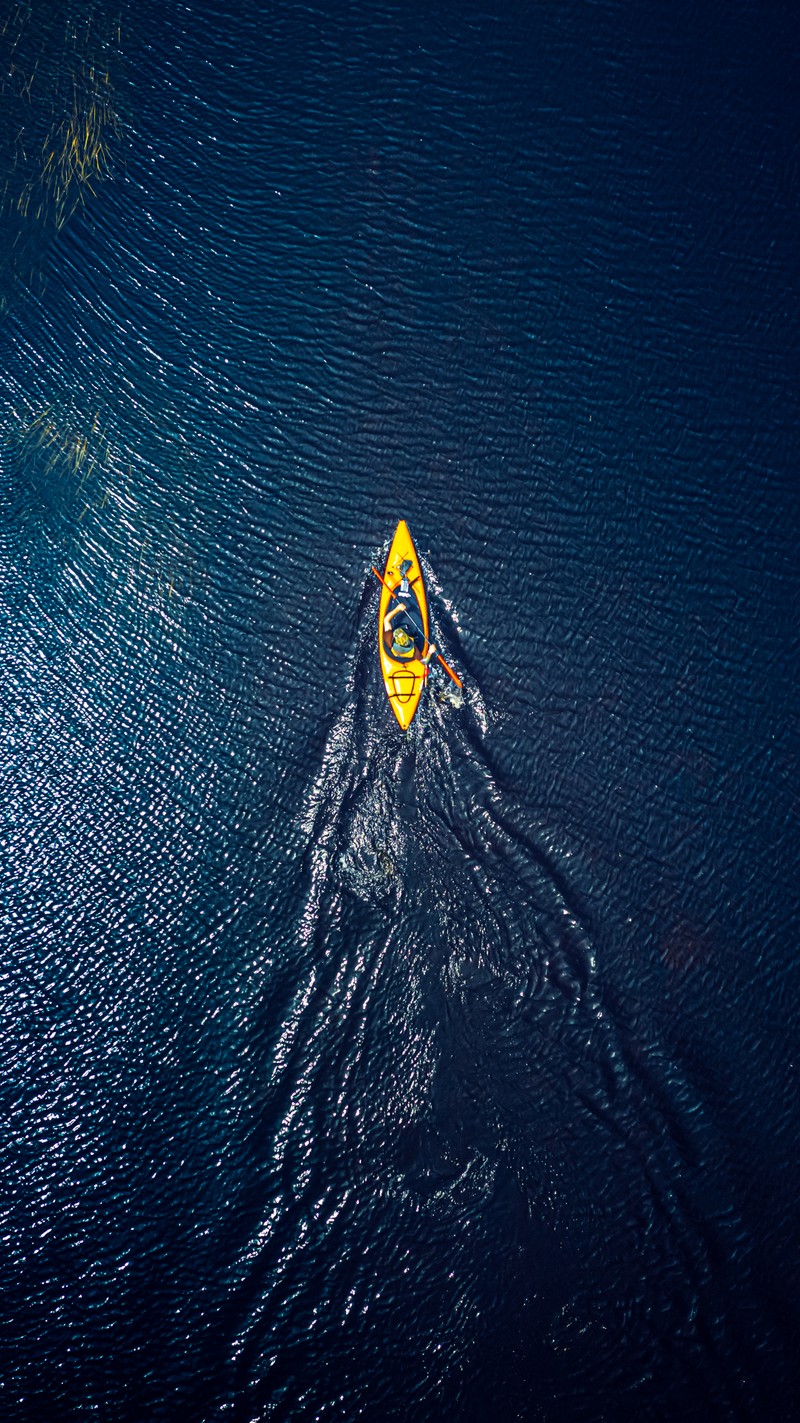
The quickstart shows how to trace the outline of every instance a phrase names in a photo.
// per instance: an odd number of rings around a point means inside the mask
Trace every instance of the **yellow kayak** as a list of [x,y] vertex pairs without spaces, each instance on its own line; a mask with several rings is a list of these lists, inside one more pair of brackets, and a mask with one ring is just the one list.
[[428,610],[422,571],[407,524],[402,519],[398,524],[388,555],[381,591],[378,628],[379,652],[384,683],[390,704],[401,727],[408,729],[418,707],[428,670],[421,660],[428,651]]

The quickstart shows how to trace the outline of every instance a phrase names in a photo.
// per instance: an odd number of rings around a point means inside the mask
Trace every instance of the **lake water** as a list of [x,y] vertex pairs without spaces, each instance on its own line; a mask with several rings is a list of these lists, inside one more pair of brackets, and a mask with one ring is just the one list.
[[[616,0],[529,4],[126,3],[74,3],[10,8],[3,36],[0,381],[0,806],[2,1131],[0,1413],[4,1419],[453,1423],[647,1423],[790,1418],[798,1393],[797,1032],[798,589],[797,10],[785,2],[630,7]],[[423,562],[437,641],[466,684],[462,709],[442,704],[436,679],[407,736],[396,726],[379,679],[374,576],[399,518],[407,518]]]

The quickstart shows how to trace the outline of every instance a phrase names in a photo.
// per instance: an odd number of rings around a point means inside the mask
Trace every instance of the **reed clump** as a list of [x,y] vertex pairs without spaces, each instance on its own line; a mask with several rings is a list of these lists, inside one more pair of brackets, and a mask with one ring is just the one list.
[[40,449],[46,451],[45,474],[55,472],[79,478],[81,488],[92,478],[97,476],[111,465],[112,451],[105,430],[101,428],[100,411],[95,415],[90,425],[77,423],[74,415],[60,413],[52,406],[45,406],[20,425],[18,433],[21,443],[31,449]]
[[[42,166],[38,184],[40,199],[36,217],[44,217],[51,206],[57,227],[61,228],[67,219],[85,200],[88,192],[95,195],[97,187],[108,175],[111,164],[111,151],[113,140],[119,133],[119,123],[109,86],[108,93],[100,89],[91,96],[82,96],[81,101],[76,91],[70,113],[60,122],[54,123],[45,140],[42,151]],[[20,211],[26,214],[30,196],[23,191],[20,197]],[[108,86],[108,75],[103,78]]]
[[65,0],[64,7],[50,7],[39,13],[28,5],[18,5],[0,26],[0,209],[18,222],[20,218],[62,226],[111,173],[115,144],[122,131],[113,76],[119,69],[121,33],[119,21],[111,22],[94,0]]
[[[87,418],[69,400],[63,404],[43,404],[20,417],[12,437],[20,456],[43,493],[53,477],[71,486],[69,525],[75,530],[93,528],[95,541],[104,529],[100,543],[113,560],[118,587],[137,587],[152,606],[162,606],[174,598],[184,603],[192,599],[196,580],[195,561],[181,531],[176,509],[157,507],[147,494],[113,432],[113,423],[101,408]],[[127,574],[118,580],[119,567]]]

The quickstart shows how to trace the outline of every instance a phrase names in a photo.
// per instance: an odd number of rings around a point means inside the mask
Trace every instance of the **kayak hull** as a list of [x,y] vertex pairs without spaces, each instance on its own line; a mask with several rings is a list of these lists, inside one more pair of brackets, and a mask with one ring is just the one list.
[[[420,657],[427,651],[429,626],[427,603],[422,571],[407,524],[402,519],[398,524],[387,558],[379,605],[378,632],[379,655],[384,684],[390,705],[400,726],[405,730],[409,727],[417,710],[427,676],[427,669]],[[409,660],[401,661],[391,655],[391,635],[384,632],[384,619],[397,603],[390,593],[399,587],[401,579],[400,565],[410,561],[407,573],[413,596],[409,604],[411,616],[423,634],[423,648],[415,647],[416,655]]]

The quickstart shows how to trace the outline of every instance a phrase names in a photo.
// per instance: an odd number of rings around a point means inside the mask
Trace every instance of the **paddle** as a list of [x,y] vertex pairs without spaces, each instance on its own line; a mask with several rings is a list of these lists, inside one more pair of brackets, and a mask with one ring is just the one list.
[[[463,689],[463,683],[457,675],[441,655],[437,651],[436,655],[439,662],[457,686]],[[372,571],[396,602],[403,602],[397,596],[388,583],[375,567],[371,565]],[[414,629],[426,643],[430,641],[426,637],[424,631],[415,620],[406,606],[406,616]]]

